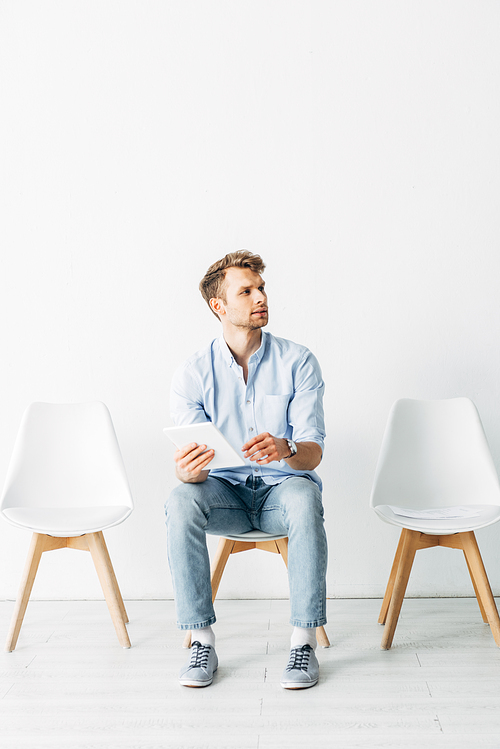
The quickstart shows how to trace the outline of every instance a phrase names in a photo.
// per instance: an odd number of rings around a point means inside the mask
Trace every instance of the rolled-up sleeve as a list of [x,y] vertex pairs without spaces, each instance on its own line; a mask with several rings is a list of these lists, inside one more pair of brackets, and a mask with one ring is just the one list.
[[189,366],[183,365],[174,374],[171,385],[170,400],[171,418],[176,426],[184,426],[209,421],[204,409],[203,398],[203,393],[195,373]]
[[297,442],[311,441],[317,443],[324,450],[325,428],[323,403],[324,389],[324,384],[319,363],[311,352],[307,351],[298,364],[294,374],[294,393],[288,407],[288,422],[292,428],[293,439]]

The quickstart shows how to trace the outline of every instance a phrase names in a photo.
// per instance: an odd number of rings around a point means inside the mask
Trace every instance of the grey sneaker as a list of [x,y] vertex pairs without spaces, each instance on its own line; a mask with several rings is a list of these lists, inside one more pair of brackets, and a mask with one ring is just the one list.
[[179,680],[181,685],[192,687],[205,687],[212,684],[214,672],[218,669],[218,659],[214,648],[209,645],[203,645],[199,642],[195,640],[192,644],[190,661],[181,669]]
[[289,662],[282,675],[280,685],[286,689],[300,689],[312,687],[318,682],[319,676],[319,665],[314,651],[311,646],[307,644],[298,648],[292,648],[290,652]]

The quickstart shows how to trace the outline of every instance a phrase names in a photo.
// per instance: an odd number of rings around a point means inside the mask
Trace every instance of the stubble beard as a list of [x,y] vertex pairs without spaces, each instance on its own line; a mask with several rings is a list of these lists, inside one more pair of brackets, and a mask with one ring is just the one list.
[[268,324],[268,315],[266,315],[266,316],[262,318],[258,318],[257,320],[250,320],[250,322],[247,329],[254,330],[260,329],[264,327]]
[[267,313],[266,316],[261,318],[253,319],[251,315],[249,319],[242,320],[238,319],[230,320],[231,323],[236,327],[243,330],[249,330],[251,331],[260,329],[264,327],[268,324],[269,316]]

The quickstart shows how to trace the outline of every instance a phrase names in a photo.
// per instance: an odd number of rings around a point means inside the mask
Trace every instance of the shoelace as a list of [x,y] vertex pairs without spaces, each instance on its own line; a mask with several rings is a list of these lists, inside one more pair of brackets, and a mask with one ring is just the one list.
[[192,643],[192,651],[190,663],[188,668],[199,668],[206,669],[208,662],[209,655],[210,651],[210,645],[202,645],[200,642],[196,641]]
[[309,662],[309,657],[312,650],[311,645],[305,645],[299,648],[293,648],[290,652],[290,656],[286,671],[297,670],[307,670]]

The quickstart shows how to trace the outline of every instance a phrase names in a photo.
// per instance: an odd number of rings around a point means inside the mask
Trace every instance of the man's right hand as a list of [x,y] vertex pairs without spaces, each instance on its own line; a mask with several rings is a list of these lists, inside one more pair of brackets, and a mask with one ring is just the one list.
[[214,457],[214,449],[206,450],[207,446],[191,443],[184,446],[175,452],[174,457],[176,468],[176,475],[179,480],[184,483],[199,483],[205,481],[210,470],[206,470],[208,465]]

